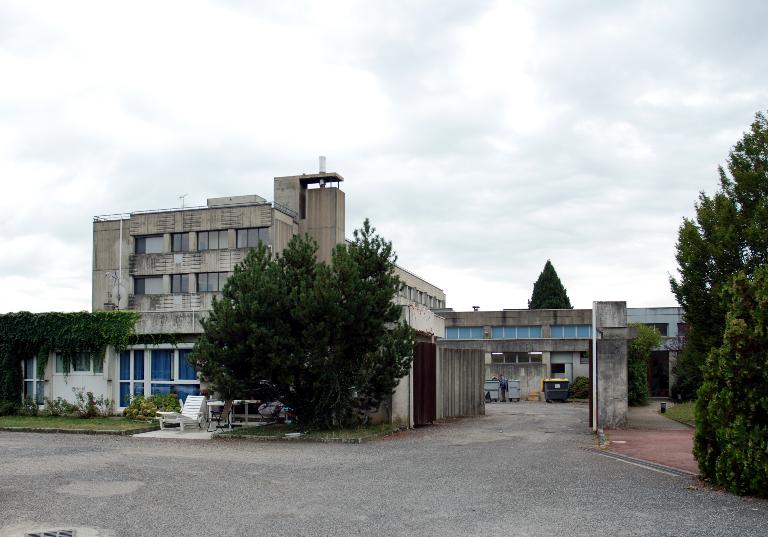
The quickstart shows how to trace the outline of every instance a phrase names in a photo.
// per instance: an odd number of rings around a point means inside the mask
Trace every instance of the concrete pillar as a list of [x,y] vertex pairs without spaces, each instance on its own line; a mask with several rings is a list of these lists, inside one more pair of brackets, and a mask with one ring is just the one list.
[[612,429],[625,427],[627,421],[628,401],[627,346],[628,333],[626,315],[626,302],[595,302],[593,305],[595,321],[594,329],[597,340],[597,428]]

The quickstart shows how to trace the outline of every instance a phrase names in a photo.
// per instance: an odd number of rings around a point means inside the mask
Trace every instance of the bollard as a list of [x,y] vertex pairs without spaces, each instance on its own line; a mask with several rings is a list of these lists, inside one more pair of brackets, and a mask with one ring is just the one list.
[[661,402],[660,405],[660,413],[665,413],[667,408],[667,403],[665,402]]

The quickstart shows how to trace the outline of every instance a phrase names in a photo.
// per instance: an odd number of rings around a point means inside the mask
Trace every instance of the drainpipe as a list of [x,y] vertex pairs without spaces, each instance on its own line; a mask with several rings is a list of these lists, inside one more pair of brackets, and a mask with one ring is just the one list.
[[123,219],[122,214],[120,218],[119,247],[119,263],[117,285],[117,307],[116,309],[120,310],[120,297],[121,299],[120,291],[122,275],[122,252],[123,230]]
[[592,429],[595,433],[598,429],[598,418],[597,411],[598,407],[597,400],[597,380],[598,376],[597,369],[597,343],[596,310],[597,302],[593,302],[592,313],[592,414],[593,418],[592,423]]

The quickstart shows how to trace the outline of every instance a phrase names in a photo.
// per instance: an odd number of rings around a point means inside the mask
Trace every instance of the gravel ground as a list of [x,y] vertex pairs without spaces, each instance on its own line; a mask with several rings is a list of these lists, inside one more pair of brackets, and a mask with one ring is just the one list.
[[361,445],[289,443],[254,443],[245,441],[180,441],[136,438],[0,432],[0,529],[0,535],[16,535],[20,529],[80,528],[78,535],[158,536],[259,535],[405,535],[680,536],[764,536],[768,534],[768,503],[762,500],[744,499],[703,487],[691,478],[666,474],[594,453],[592,436],[586,430],[586,405],[530,403],[489,404],[486,417],[453,421]]

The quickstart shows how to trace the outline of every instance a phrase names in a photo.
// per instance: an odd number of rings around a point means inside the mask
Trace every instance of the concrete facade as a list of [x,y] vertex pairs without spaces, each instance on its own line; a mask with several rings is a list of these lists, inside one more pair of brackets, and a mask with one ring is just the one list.
[[[473,349],[481,351],[484,357],[486,379],[503,374],[508,378],[520,380],[522,396],[541,391],[541,379],[551,377],[566,377],[572,380],[579,376],[589,376],[588,354],[591,340],[591,309],[559,310],[511,310],[457,312],[450,310],[438,310],[439,315],[445,318],[446,335],[439,343],[440,349]],[[469,334],[461,333],[454,339],[452,332],[457,329],[470,329]],[[563,327],[573,327],[573,336],[570,330],[566,331]]]
[[[255,195],[210,198],[204,206],[95,217],[93,224],[92,310],[117,309],[140,311],[142,315],[136,329],[137,334],[173,334],[181,343],[176,347],[186,353],[202,331],[200,320],[207,316],[225,281],[253,247],[263,242],[273,254],[281,253],[295,234],[307,234],[318,243],[318,260],[329,264],[333,248],[345,242],[345,196],[338,186],[344,179],[336,172],[274,177],[274,203]],[[135,346],[121,356],[111,356],[103,373],[87,380],[90,389],[116,400],[120,409],[132,393],[152,394],[159,390],[188,390],[191,380],[179,380],[185,375],[183,355],[164,347]],[[433,342],[444,333],[444,320],[430,309],[445,305],[445,295],[441,289],[398,266],[396,271],[404,286],[394,300],[403,308],[402,318],[417,330],[419,340]],[[392,418],[408,424],[412,419],[410,375],[402,379],[391,405]],[[47,396],[71,399],[71,388],[54,382]],[[149,378],[156,373],[155,358],[162,360],[164,380]]]

